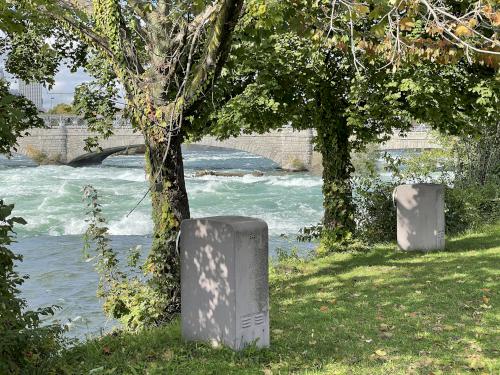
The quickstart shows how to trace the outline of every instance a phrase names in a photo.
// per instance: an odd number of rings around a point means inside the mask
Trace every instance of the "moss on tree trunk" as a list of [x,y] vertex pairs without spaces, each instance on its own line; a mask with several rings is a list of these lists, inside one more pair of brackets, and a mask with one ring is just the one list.
[[148,144],[146,150],[147,170],[151,186],[151,194],[154,226],[153,241],[147,264],[148,270],[152,275],[152,283],[156,290],[165,297],[165,313],[162,320],[167,319],[180,310],[180,271],[179,256],[176,246],[176,241],[182,220],[190,218],[188,198],[185,184],[181,145],[183,140],[181,135],[171,136],[170,146],[167,151],[167,142],[156,144]]

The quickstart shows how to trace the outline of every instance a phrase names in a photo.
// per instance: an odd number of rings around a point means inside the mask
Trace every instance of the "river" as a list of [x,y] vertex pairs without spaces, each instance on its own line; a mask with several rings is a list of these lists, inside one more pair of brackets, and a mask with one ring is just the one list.
[[[31,308],[56,304],[62,307],[53,318],[70,328],[67,335],[81,339],[110,329],[116,322],[108,321],[103,314],[100,301],[96,297],[97,278],[91,263],[85,262],[82,253],[82,235],[86,229],[85,206],[82,200],[82,187],[90,183],[99,191],[104,214],[108,220],[113,247],[122,253],[139,244],[146,253],[151,240],[152,225],[150,201],[147,197],[130,216],[126,216],[147,191],[143,155],[109,157],[101,166],[74,168],[63,166],[37,166],[27,158],[16,156],[11,159],[0,158],[0,197],[8,203],[15,203],[15,215],[24,217],[28,221],[27,225],[17,227],[18,241],[13,247],[14,252],[24,255],[24,261],[17,266],[20,274],[29,274],[30,278],[21,288],[23,297],[27,299]],[[278,170],[276,164],[266,159],[239,151],[198,147],[190,147],[184,151],[186,181],[192,217],[223,215],[242,215],[260,218],[268,222],[270,237],[270,255],[274,255],[278,247],[290,248],[293,244],[281,234],[293,236],[302,227],[318,223],[322,215],[321,178],[307,173],[286,173]],[[244,173],[244,177],[194,176],[198,170],[224,170]],[[250,173],[256,170],[262,171],[265,176],[257,177]],[[306,251],[312,247],[307,244],[300,244],[302,251]]]

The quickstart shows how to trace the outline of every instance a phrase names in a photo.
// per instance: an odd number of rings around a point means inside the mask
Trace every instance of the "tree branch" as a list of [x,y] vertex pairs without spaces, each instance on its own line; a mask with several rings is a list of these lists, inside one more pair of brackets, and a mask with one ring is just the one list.
[[[114,54],[111,49],[108,40],[103,36],[98,34],[90,27],[76,17],[78,15],[82,15],[82,9],[78,8],[72,3],[66,0],[58,0],[49,8],[42,6],[37,7],[37,10],[49,17],[53,17],[65,24],[74,32],[81,35],[84,42],[103,52],[109,56],[115,58]],[[68,13],[72,15],[67,15]]]
[[243,0],[220,0],[218,5],[220,8],[213,26],[210,38],[207,44],[206,52],[203,59],[197,64],[191,81],[186,90],[184,102],[185,108],[189,107],[190,103],[196,95],[203,87],[211,74],[213,79],[219,76],[223,66],[227,59],[229,53],[233,31],[240,16],[243,3]]

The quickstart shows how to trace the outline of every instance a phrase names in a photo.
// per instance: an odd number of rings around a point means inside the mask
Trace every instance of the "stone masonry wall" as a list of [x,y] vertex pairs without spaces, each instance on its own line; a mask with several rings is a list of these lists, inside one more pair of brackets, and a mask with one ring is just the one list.
[[236,138],[230,138],[225,140],[219,141],[214,137],[206,137],[196,144],[207,146],[230,148],[244,151],[267,158],[274,161],[284,169],[289,170],[308,170],[311,164],[312,158],[312,131],[308,130],[304,131],[294,131],[288,128],[278,130],[263,134],[243,134]]
[[30,157],[34,157],[37,155],[43,155],[52,160],[57,160],[63,163],[67,163],[67,131],[66,127],[57,127],[59,128],[41,129],[33,129],[29,131],[29,135],[19,138],[18,141],[17,153]]
[[[313,151],[312,139],[314,135],[313,130],[296,131],[288,127],[263,134],[243,134],[235,138],[219,141],[213,137],[206,137],[195,144],[241,150],[273,160],[285,170],[309,170],[317,172],[321,170],[321,155]],[[91,135],[82,120],[75,117],[67,116],[56,120],[51,117],[46,120],[48,128],[31,130],[29,135],[19,139],[18,153],[34,158],[35,154],[44,155],[49,161],[65,163],[69,163],[76,158],[86,154],[84,150],[84,140]],[[395,133],[389,141],[380,146],[382,150],[414,149],[424,149],[440,147],[433,141],[432,135],[425,131],[414,131],[408,133],[406,137],[402,137]],[[121,147],[125,150],[129,146],[144,145],[144,140],[142,134],[134,132],[131,126],[117,124],[111,137],[99,142],[101,147],[105,149]]]

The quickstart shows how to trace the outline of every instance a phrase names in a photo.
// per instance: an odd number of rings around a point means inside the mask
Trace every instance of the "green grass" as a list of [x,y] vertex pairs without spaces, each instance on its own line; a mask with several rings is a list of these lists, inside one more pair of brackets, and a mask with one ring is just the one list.
[[215,349],[203,344],[182,342],[178,321],[164,327],[135,334],[119,334],[100,338],[68,350],[56,365],[57,373],[98,374],[284,374],[291,373],[314,374],[411,374],[500,373],[500,313],[499,309],[500,273],[500,224],[478,233],[448,240],[446,252],[423,254],[397,252],[394,245],[381,245],[364,254],[337,254],[309,261],[290,260],[271,269],[271,348],[266,350],[250,348],[238,353],[225,348]]

